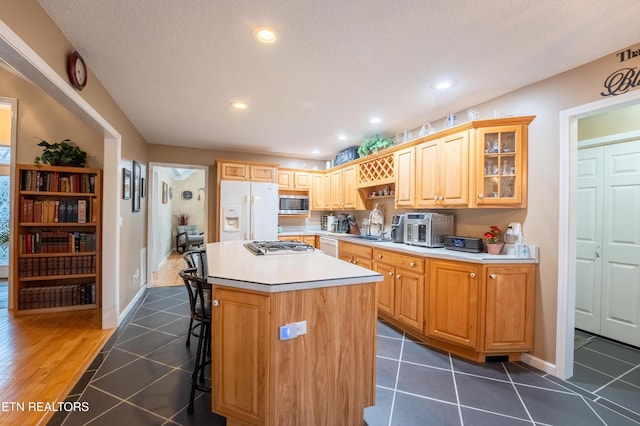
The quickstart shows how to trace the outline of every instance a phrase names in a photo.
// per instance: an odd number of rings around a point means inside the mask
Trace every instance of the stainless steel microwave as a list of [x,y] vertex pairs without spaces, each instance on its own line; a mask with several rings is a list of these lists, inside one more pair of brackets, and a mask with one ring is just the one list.
[[310,200],[309,196],[295,195],[279,195],[279,215],[308,215],[310,208]]

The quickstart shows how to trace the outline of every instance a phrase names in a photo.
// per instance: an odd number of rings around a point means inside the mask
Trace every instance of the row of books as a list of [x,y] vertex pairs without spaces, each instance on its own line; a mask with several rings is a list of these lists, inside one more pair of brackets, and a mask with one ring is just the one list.
[[90,304],[96,304],[96,282],[77,285],[45,286],[41,287],[28,287],[20,289],[19,294],[19,309],[35,309]]
[[96,252],[97,247],[97,241],[95,233],[80,232],[54,231],[46,230],[48,231],[40,231],[29,233],[19,235],[19,254],[52,253]]
[[80,173],[68,173],[52,172],[32,170],[23,170],[21,173],[21,190],[26,191],[58,192],[69,193],[95,193],[96,175]]
[[92,274],[96,272],[96,255],[87,255],[85,256],[70,256],[48,257],[20,258],[18,261],[18,276],[21,278],[34,277],[43,277],[65,275]]
[[97,223],[97,199],[93,198],[89,200],[80,199],[76,200],[39,200],[27,198],[21,199],[20,217],[20,221],[24,223]]

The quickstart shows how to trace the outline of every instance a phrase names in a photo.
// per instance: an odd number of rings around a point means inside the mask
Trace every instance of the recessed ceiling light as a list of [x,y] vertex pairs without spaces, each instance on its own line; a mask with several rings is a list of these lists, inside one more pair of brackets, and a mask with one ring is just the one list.
[[276,42],[278,38],[278,34],[274,29],[266,27],[257,27],[252,31],[252,35],[254,39],[263,44],[272,44]]
[[338,135],[338,140],[344,141],[347,140],[347,136],[343,134],[339,134],[341,135]]
[[239,101],[235,101],[231,103],[231,106],[235,109],[242,110],[246,110],[248,107],[247,103]]
[[437,82],[433,87],[439,90],[445,90],[450,88],[454,86],[455,84],[456,83],[452,80],[442,80],[444,81]]
[[373,124],[377,124],[381,122],[381,118],[377,117],[374,117],[370,119],[370,123]]
[[315,155],[321,154],[319,153],[321,152],[317,149],[313,149],[315,150],[312,150],[312,154]]

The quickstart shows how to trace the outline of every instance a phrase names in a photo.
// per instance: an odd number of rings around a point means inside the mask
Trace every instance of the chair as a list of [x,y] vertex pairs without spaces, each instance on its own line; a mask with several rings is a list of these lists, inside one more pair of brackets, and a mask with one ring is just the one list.
[[196,321],[200,325],[199,334],[199,339],[194,368],[191,377],[191,389],[188,409],[188,413],[193,413],[195,393],[197,389],[203,392],[211,392],[211,387],[205,385],[205,380],[204,375],[206,366],[211,363],[210,355],[211,335],[211,320],[212,316],[211,307],[211,302],[205,296],[205,289],[210,288],[205,278],[196,276],[196,268],[188,268],[181,271],[180,275],[183,280],[188,291],[192,321]]
[[[206,279],[208,275],[208,271],[206,255],[206,250],[193,250],[191,251],[187,251],[183,253],[183,258],[187,264],[188,270],[193,270],[192,274],[198,277]],[[199,324],[193,325],[193,318],[191,318],[189,326],[189,331],[187,335],[186,346],[190,346],[190,341],[191,335],[198,336],[197,331]]]
[[187,251],[190,247],[200,247],[204,242],[204,233],[199,231],[197,225],[179,225],[175,228],[177,229],[176,242],[176,248],[179,252],[183,252]]

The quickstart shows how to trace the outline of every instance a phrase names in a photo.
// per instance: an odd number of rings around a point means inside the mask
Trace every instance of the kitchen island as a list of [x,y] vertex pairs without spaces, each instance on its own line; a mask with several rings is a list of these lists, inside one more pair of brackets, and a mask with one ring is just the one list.
[[[318,251],[257,256],[244,247],[243,242],[230,241],[206,245],[209,275],[208,281],[212,284],[212,410],[227,418],[227,425],[362,425],[364,408],[375,404],[376,308],[375,283],[382,280],[381,274],[328,256]],[[299,327],[292,327],[299,336],[281,341],[281,326],[303,322]]]

